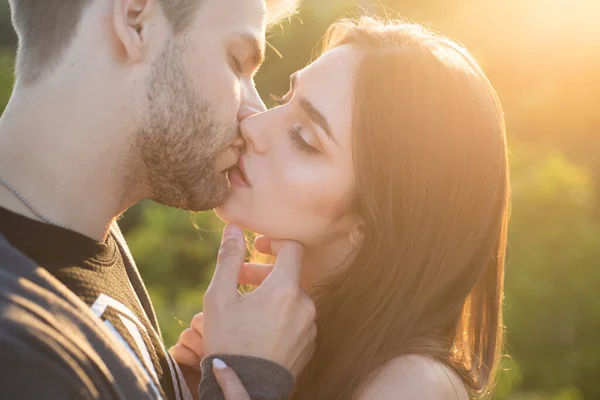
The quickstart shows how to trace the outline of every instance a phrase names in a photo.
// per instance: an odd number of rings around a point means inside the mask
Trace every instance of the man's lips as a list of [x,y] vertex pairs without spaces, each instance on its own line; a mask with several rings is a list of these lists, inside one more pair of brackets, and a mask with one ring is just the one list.
[[241,155],[239,149],[235,147],[229,147],[219,158],[217,162],[217,170],[223,173],[227,172],[230,169],[237,165]]

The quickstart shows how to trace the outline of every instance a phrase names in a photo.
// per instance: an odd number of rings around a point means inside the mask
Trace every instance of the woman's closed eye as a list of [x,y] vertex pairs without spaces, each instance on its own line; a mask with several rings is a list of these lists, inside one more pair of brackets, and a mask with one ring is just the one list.
[[[288,133],[290,138],[296,149],[297,149],[308,155],[313,155],[323,153],[321,151],[315,143],[311,144],[310,141],[305,139],[302,134],[302,126],[293,126],[288,129]],[[280,106],[287,104],[289,101],[289,92],[287,96],[282,97],[275,95],[271,95],[272,99]]]
[[308,155],[321,154],[321,151],[317,148],[309,144],[301,135],[302,131],[301,125],[296,127],[292,127],[288,130],[289,136],[292,142],[297,149],[303,152]]

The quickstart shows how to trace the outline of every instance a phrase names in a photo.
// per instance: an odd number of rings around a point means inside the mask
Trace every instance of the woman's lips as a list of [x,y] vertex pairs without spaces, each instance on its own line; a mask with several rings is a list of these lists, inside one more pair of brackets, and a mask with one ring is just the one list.
[[227,170],[227,175],[229,180],[232,185],[238,187],[247,188],[251,186],[250,182],[248,181],[247,176],[244,169],[243,159],[240,157],[238,164],[234,166]]
[[227,171],[227,175],[230,182],[233,186],[239,187],[246,188],[250,187],[248,183],[244,177],[243,174],[238,166],[233,167]]
[[240,170],[242,175],[243,175],[244,180],[249,187],[252,186],[250,181],[246,170],[243,156],[241,156],[240,155],[239,160],[237,165]]

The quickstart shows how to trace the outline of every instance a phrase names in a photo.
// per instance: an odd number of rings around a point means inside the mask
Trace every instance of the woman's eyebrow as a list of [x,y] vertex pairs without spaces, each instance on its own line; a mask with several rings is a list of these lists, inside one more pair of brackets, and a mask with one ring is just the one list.
[[[321,127],[328,137],[331,140],[337,145],[339,146],[339,144],[333,135],[331,131],[330,125],[326,117],[309,101],[305,99],[300,99],[300,105],[302,109],[307,115],[311,120],[312,122]],[[290,82],[291,90],[293,93],[297,83],[298,77],[298,71],[290,76]]]
[[331,133],[331,129],[327,119],[321,112],[316,109],[312,103],[305,99],[300,99],[300,106],[311,120],[316,124],[322,128],[330,140],[331,140],[339,146],[339,144]]

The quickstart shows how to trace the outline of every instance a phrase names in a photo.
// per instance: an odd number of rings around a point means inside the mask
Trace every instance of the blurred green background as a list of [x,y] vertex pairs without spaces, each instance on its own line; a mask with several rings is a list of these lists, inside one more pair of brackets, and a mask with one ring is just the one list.
[[[516,400],[555,400],[600,399],[600,23],[600,0],[397,0],[378,3],[409,19],[427,24],[461,42],[472,51],[496,87],[505,109],[511,158],[513,209],[509,238],[505,307],[507,340],[507,354],[496,398]],[[153,298],[167,345],[173,344],[186,323],[202,306],[202,295],[210,278],[223,224],[211,213],[193,215],[145,201],[129,210],[120,222]],[[268,39],[282,56],[270,49],[267,61],[256,78],[257,86],[268,105],[271,93],[280,95],[288,91],[289,74],[302,67],[309,61],[316,45],[330,23],[340,16],[365,9],[382,15],[383,8],[371,6],[372,1],[305,0],[299,16],[273,30]],[[0,110],[4,109],[11,90],[15,39],[10,22],[8,2],[3,0],[0,7]]]

